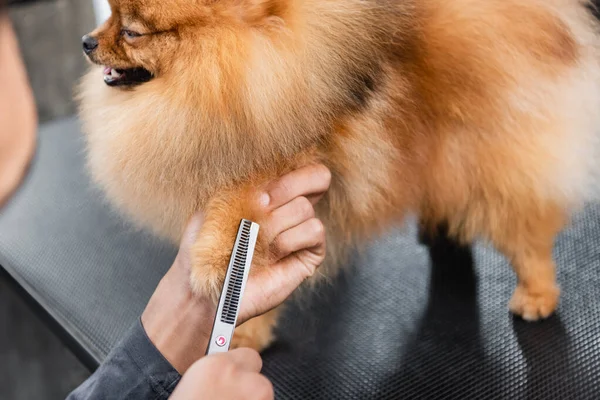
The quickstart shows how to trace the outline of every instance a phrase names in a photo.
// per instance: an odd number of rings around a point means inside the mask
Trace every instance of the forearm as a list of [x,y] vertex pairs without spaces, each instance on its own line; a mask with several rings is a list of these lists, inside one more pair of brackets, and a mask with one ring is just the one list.
[[123,340],[113,349],[104,362],[93,375],[67,397],[68,400],[93,399],[167,399],[171,394],[181,379],[180,375],[162,355],[152,343],[146,334],[139,320],[135,325],[131,328]]
[[[141,318],[129,331],[127,335],[111,353],[95,373],[69,396],[67,400],[92,399],[165,399],[169,397],[185,371],[205,353],[214,317],[214,308],[212,303],[194,297],[187,283],[187,274],[183,268],[178,268],[179,256],[174,265],[161,281],[149,302]],[[185,278],[178,275],[185,274]]]

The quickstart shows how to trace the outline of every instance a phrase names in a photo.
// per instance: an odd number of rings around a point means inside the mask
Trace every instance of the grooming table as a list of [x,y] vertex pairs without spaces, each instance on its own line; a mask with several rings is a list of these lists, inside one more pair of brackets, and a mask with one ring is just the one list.
[[[277,399],[574,399],[600,399],[600,206],[592,205],[576,216],[573,226],[561,235],[555,248],[563,297],[557,314],[544,322],[527,323],[511,316],[506,306],[516,281],[506,260],[489,247],[478,245],[471,251],[440,239],[427,247],[419,243],[414,222],[376,242],[361,256],[356,256],[346,272],[307,296],[300,313],[299,306],[291,304],[279,329],[279,340],[264,352],[264,372],[275,385]],[[102,194],[90,184],[84,165],[83,145],[76,119],[67,119],[41,127],[38,153],[24,185],[0,213],[0,264],[32,305],[92,371],[142,311],[156,284],[174,260],[175,248],[129,226],[103,200]]]

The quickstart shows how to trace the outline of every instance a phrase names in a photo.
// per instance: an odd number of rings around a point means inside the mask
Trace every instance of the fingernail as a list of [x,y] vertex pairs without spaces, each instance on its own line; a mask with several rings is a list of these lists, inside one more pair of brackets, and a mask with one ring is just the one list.
[[262,193],[264,194],[261,194],[259,202],[261,206],[265,207],[269,205],[270,201],[270,196],[266,193]]

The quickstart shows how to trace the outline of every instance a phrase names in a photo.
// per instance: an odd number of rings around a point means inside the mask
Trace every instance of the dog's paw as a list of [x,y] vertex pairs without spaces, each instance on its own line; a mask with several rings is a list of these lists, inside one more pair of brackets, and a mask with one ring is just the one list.
[[201,265],[196,265],[192,267],[190,278],[190,286],[195,296],[203,298],[210,298],[215,304],[218,302],[221,290],[222,290],[225,274],[222,268],[218,268],[209,264],[203,264]]
[[240,348],[250,348],[260,352],[267,348],[273,341],[274,337],[272,333],[263,336],[259,335],[251,335],[253,334],[239,332],[236,330],[232,339],[231,344],[231,349]]
[[231,254],[232,243],[229,243],[236,237],[233,233],[228,237],[220,234],[224,233],[206,224],[198,235],[199,240],[194,244],[191,250],[191,269],[190,284],[193,292],[196,296],[203,297],[208,297],[212,299],[217,303],[223,286]]
[[259,352],[265,349],[271,344],[272,344],[275,338],[273,330],[276,324],[277,318],[279,311],[276,309],[267,313],[249,320],[236,328],[234,334],[231,345],[232,348],[239,348],[243,347],[253,349]]
[[535,321],[549,317],[555,310],[558,304],[560,290],[555,285],[542,290],[531,291],[522,285],[518,285],[514,292],[509,304],[510,311],[527,321]]
[[219,247],[218,245],[208,246],[206,242],[195,246],[192,250],[192,259],[190,283],[194,295],[205,298],[208,297],[217,303],[223,286],[227,270],[229,259],[229,255],[222,249],[226,246]]

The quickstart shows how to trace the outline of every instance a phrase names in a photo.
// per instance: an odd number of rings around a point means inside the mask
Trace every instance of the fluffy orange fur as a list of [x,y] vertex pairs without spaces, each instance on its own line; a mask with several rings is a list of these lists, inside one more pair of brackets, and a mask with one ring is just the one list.
[[[144,0],[111,0],[112,18],[91,34],[100,44],[90,57],[94,63],[124,69],[142,66],[155,77],[148,82],[129,88],[107,87],[95,66],[81,84],[80,100],[92,174],[114,204],[138,223],[177,243],[186,220],[199,208],[208,213],[201,240],[196,246],[192,285],[196,291],[215,295],[221,285],[239,219],[263,220],[248,198],[251,189],[303,164],[321,161],[333,171],[332,187],[316,211],[327,229],[329,256],[322,270],[332,274],[343,261],[345,252],[400,222],[409,213],[418,214],[425,228],[444,222],[452,235],[467,242],[480,238],[490,241],[511,260],[519,282],[510,304],[512,311],[532,321],[552,314],[559,297],[552,256],[553,241],[574,208],[593,196],[600,122],[600,74],[597,29],[584,0]],[[238,328],[238,342],[261,349],[270,342],[276,311]],[[259,242],[254,268],[261,268],[269,259],[267,244]],[[121,29],[134,30],[143,36],[124,36]]]

